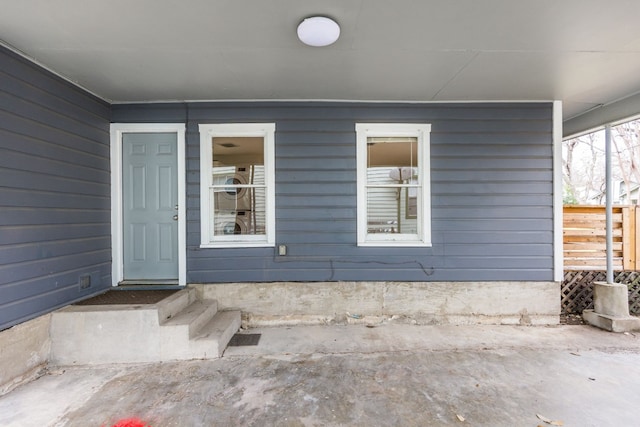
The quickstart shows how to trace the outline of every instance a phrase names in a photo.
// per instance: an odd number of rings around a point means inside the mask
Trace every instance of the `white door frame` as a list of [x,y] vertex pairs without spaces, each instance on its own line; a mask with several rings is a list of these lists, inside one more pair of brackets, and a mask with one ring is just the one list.
[[112,249],[112,286],[116,286],[124,279],[123,214],[122,209],[123,205],[122,176],[122,138],[124,133],[177,133],[177,149],[178,227],[178,284],[186,287],[186,216],[185,153],[185,123],[164,123],[160,124],[148,123],[111,123],[110,128],[111,181],[111,227]]

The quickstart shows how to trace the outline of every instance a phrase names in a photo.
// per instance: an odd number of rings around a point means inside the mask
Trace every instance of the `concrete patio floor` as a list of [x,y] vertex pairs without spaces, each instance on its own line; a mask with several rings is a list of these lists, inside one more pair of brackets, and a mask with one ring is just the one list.
[[637,405],[640,394],[640,334],[612,334],[587,326],[524,327],[510,326],[420,326],[389,324],[371,328],[363,325],[253,329],[246,333],[262,333],[259,346],[229,347],[223,358],[215,360],[127,365],[105,365],[93,367],[51,367],[44,376],[0,398],[0,426],[110,426],[121,418],[138,417],[153,427],[184,426],[528,426],[550,425],[536,415],[566,426],[639,426]]

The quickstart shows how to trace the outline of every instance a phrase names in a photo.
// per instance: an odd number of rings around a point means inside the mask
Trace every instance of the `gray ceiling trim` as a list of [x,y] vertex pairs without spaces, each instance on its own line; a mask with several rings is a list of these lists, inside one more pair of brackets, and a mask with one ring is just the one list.
[[135,105],[158,104],[172,104],[188,103],[192,104],[205,103],[360,103],[364,104],[368,103],[373,104],[480,104],[517,104],[526,103],[530,104],[539,103],[552,103],[556,100],[543,100],[539,99],[531,100],[520,99],[516,100],[451,100],[433,101],[411,100],[370,100],[348,99],[301,99],[219,99],[197,100],[169,100],[135,101],[130,102],[122,101],[115,101],[109,102],[113,105]]
[[563,138],[578,136],[602,127],[608,124],[614,124],[619,123],[640,115],[640,92],[633,95],[609,104],[599,106],[585,113],[564,121],[563,126]]

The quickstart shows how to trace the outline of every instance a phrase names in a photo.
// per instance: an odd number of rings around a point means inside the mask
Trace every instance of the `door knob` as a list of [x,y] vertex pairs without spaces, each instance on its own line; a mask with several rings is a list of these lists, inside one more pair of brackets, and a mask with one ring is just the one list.
[[174,215],[173,217],[174,218],[172,219],[177,221],[178,219],[178,215]]

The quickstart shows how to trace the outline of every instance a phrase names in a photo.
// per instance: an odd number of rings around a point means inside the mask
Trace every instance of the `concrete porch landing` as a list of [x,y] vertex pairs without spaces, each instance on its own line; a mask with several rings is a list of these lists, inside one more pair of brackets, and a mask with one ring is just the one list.
[[257,347],[230,347],[221,359],[179,362],[51,368],[48,374],[0,398],[0,425],[7,427],[110,426],[121,418],[138,417],[153,427],[190,426],[522,426],[546,425],[536,414],[569,426],[637,426],[637,399],[640,394],[640,334],[611,334],[589,326],[526,327],[503,326],[417,326],[390,324],[369,328],[363,325],[277,328],[249,330],[245,332],[263,334]]
[[85,365],[111,363],[128,363],[217,358],[221,356],[232,336],[240,327],[241,315],[239,311],[218,311],[217,300],[198,299],[194,289],[185,288],[154,304],[94,305],[72,305],[52,313],[50,333],[51,337],[51,362],[56,365]]

